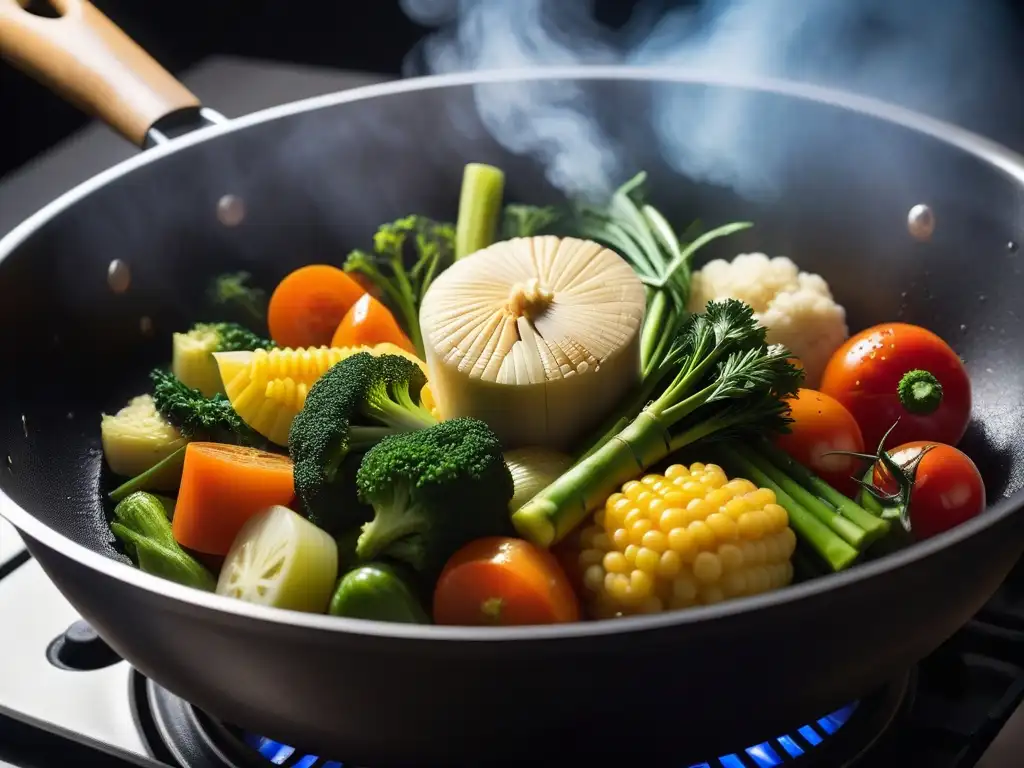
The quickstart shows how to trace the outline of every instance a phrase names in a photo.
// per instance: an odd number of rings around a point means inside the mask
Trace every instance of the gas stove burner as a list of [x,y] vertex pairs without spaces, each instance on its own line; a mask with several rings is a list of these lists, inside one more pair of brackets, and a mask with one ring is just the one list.
[[[217,722],[178,697],[137,673],[133,673],[132,698],[138,726],[152,755],[165,763],[186,768],[268,768],[273,765],[292,768],[346,768],[344,763],[310,754],[298,748]],[[797,768],[851,768],[859,766],[896,717],[909,702],[912,675],[905,676],[871,695],[780,736],[742,750],[706,761],[690,764],[688,768],[774,768],[779,765]]]
[[908,674],[864,699],[847,705],[813,722],[799,727],[788,733],[737,752],[721,756],[709,761],[693,764],[688,768],[774,768],[778,766],[791,766],[795,768],[852,768],[870,763],[869,754],[900,713],[909,705],[912,675]]

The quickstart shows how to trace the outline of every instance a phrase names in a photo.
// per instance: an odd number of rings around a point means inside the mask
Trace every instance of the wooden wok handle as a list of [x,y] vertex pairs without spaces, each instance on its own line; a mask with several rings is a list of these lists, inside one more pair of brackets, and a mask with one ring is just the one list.
[[160,119],[179,110],[200,107],[199,100],[95,7],[85,0],[49,0],[60,17],[52,18],[35,15],[21,7],[29,0],[0,0],[0,55],[83,110],[102,120],[137,145],[144,145],[149,129]]

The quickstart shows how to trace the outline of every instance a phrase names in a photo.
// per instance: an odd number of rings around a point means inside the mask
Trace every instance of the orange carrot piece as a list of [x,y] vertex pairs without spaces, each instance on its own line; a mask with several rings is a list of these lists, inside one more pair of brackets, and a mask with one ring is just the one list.
[[251,448],[215,443],[194,442],[187,444],[181,482],[172,527],[174,538],[185,548],[211,555],[226,555],[238,532],[250,517],[273,505],[289,505],[294,498],[293,465],[288,457]]
[[499,537],[488,537],[471,542],[453,555],[446,565],[435,587],[433,605],[433,617],[436,624],[459,625],[527,625],[572,622],[580,620],[579,601],[566,575],[554,555],[523,540]]
[[402,330],[390,310],[367,292],[351,307],[338,326],[331,341],[331,346],[373,346],[380,343],[391,343],[412,354],[417,354],[411,341]]
[[325,346],[330,344],[332,335],[346,314],[365,292],[357,281],[337,267],[321,264],[313,264],[293,271],[278,284],[271,297],[268,308],[268,324],[271,337],[279,346],[292,348]]

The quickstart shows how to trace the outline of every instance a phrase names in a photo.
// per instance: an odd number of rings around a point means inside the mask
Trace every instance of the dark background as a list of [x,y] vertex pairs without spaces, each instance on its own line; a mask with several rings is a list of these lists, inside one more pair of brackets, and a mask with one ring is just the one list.
[[[103,11],[172,72],[179,72],[210,54],[225,54],[398,75],[405,55],[427,31],[406,19],[395,0],[92,0]],[[0,110],[5,122],[4,139],[0,143],[0,177],[82,126],[86,118],[4,63],[0,61]],[[630,0],[594,0],[598,19],[613,26],[627,18],[635,3]],[[1024,0],[973,0],[977,2],[1007,2],[1013,7],[1024,42]],[[1004,106],[1004,122],[1020,123],[1019,109]],[[689,5],[696,0],[659,0],[664,6]],[[1024,125],[1013,125],[1005,133],[1024,132]],[[986,130],[1005,141],[1004,131]],[[45,0],[36,0],[32,5],[45,7]]]

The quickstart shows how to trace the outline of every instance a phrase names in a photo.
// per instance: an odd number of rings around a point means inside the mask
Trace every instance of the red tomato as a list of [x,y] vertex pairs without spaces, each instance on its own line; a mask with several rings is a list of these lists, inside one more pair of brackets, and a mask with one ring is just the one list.
[[855,419],[845,407],[831,396],[811,389],[800,389],[795,397],[790,400],[790,414],[794,421],[790,426],[791,433],[778,436],[777,443],[780,448],[842,493],[853,498],[859,487],[853,478],[863,473],[863,460],[847,455],[824,455],[834,451],[865,453],[865,446],[861,431]]
[[[986,493],[981,475],[973,461],[965,454],[953,446],[925,441],[914,441],[902,445],[888,453],[896,464],[907,469],[907,477],[912,480],[907,508],[909,515],[911,534],[916,540],[922,540],[948,530],[980,514],[986,507]],[[872,480],[876,488],[888,494],[900,493],[900,485],[882,462],[876,462]]]
[[[903,323],[888,323],[869,328],[851,337],[833,354],[823,374],[820,389],[840,402],[857,420],[866,443],[873,451],[877,449],[886,432],[896,424],[887,441],[887,445],[896,445],[913,440],[926,440],[954,445],[962,438],[970,420],[971,402],[970,381],[960,358],[939,336],[923,328]],[[907,392],[901,397],[900,384],[906,374],[917,369],[931,373],[941,386],[941,397],[913,399],[915,392]]]
[[434,589],[433,614],[436,623],[451,625],[523,625],[574,622],[580,619],[579,603],[570,583],[554,555],[523,540],[498,537],[488,537],[471,542],[453,555],[446,565]]

